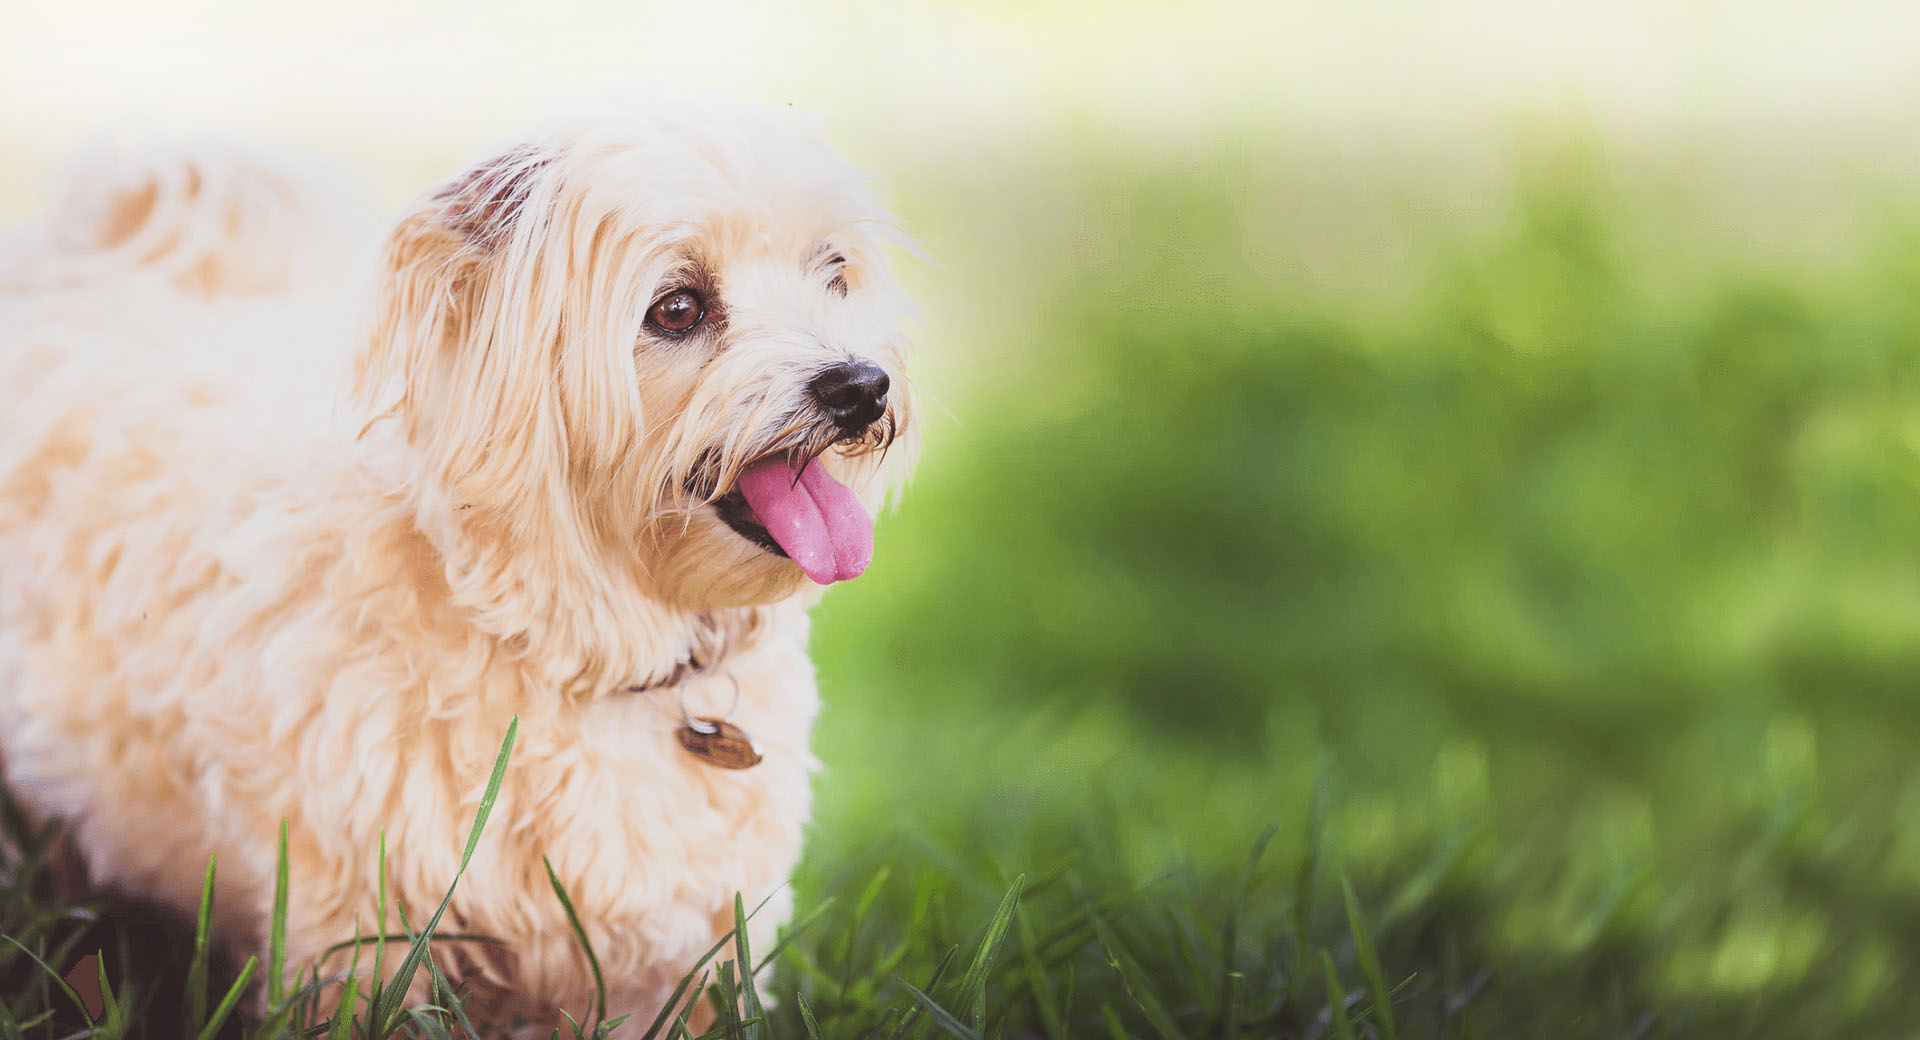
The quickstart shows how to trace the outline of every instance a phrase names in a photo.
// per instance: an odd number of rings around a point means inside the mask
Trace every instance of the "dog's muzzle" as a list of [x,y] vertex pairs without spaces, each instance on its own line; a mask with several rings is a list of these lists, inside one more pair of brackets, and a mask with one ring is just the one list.
[[870,564],[873,553],[873,521],[853,491],[833,477],[818,458],[793,459],[779,455],[752,463],[742,472],[735,490],[715,501],[716,509],[723,522],[757,545],[788,557],[815,583],[825,585],[858,577]]
[[871,362],[861,360],[836,364],[816,375],[807,386],[809,394],[845,439],[860,439],[886,412],[890,378],[884,370]]
[[718,484],[719,456],[711,452],[686,484],[692,494],[708,496],[718,518],[735,533],[768,553],[791,558],[815,583],[826,584],[859,576],[871,560],[873,549],[872,520],[854,492],[829,473],[820,458],[831,451],[853,455],[886,451],[900,431],[889,404],[890,377],[878,364],[855,358],[819,371],[806,383],[802,399],[805,418],[788,424],[784,433],[742,466],[734,486],[722,491]]

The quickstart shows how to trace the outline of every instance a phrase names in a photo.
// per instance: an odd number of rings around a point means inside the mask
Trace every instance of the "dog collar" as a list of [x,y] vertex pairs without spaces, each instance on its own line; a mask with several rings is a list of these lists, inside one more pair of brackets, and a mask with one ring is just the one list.
[[672,686],[682,686],[694,676],[710,669],[710,665],[702,664],[694,654],[689,654],[686,658],[676,663],[666,674],[664,678],[656,679],[652,678],[625,686],[619,692],[629,694],[642,694]]
[[740,703],[741,691],[737,680],[728,674],[728,679],[733,687],[733,698],[725,715],[695,717],[687,706],[685,681],[678,688],[678,700],[683,722],[676,732],[680,745],[690,753],[717,767],[736,770],[750,768],[759,764],[763,759],[762,753],[750,735],[732,722]]
[[684,750],[712,766],[733,770],[744,770],[760,764],[764,757],[757,744],[747,732],[732,721],[740,705],[741,691],[737,680],[730,673],[726,676],[733,688],[733,696],[724,716],[695,715],[687,704],[687,687],[693,676],[710,670],[690,658],[675,667],[665,682],[627,686],[623,692],[642,693],[657,689],[677,680],[676,691],[682,723],[676,730],[676,737]]
[[716,767],[735,770],[746,769],[758,765],[763,759],[762,753],[750,735],[731,721],[740,705],[741,691],[737,680],[730,673],[727,677],[733,688],[733,698],[724,716],[695,716],[687,706],[687,682],[683,680],[677,690],[678,702],[683,722],[675,733],[681,746],[691,754]]

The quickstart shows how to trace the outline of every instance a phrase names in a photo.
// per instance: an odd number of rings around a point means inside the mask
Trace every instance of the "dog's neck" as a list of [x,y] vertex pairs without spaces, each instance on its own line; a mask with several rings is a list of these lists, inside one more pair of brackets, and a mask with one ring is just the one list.
[[766,612],[756,608],[698,611],[689,617],[685,627],[690,649],[668,667],[637,678],[622,688],[620,692],[639,693],[677,686],[696,675],[724,670],[728,659],[734,653],[749,650],[756,644],[766,618]]
[[450,605],[536,674],[543,686],[560,688],[569,698],[585,699],[635,688],[649,689],[673,685],[695,673],[716,669],[732,656],[752,649],[795,604],[694,609],[670,604],[649,593],[644,574],[604,550],[597,552],[559,528],[527,524],[505,525],[477,510],[414,500],[414,531],[432,548]]

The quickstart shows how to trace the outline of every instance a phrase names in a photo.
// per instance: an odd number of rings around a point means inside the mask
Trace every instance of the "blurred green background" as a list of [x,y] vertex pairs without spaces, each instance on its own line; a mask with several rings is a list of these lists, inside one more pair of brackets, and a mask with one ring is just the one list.
[[920,921],[930,899],[984,915],[1016,872],[1062,877],[1089,900],[1161,882],[1116,911],[1152,972],[1174,971],[1191,928],[1227,900],[1265,827],[1278,834],[1251,880],[1237,947],[1277,976],[1304,972],[1310,946],[1340,947],[1339,881],[1363,894],[1391,975],[1478,1013],[1479,1035],[1912,1035],[1920,952],[1920,226],[1920,76],[1908,53],[1920,16],[1900,3],[1528,5],[1482,2],[1414,12],[1392,4],[839,6],[810,11],[726,4],[702,13],[581,3],[535,13],[488,2],[464,14],[347,4],[324,13],[207,6],[186,22],[114,6],[106,23],[42,9],[8,48],[6,138],[22,157],[0,174],[5,216],[25,215],[58,153],[140,90],[162,114],[314,144],[364,168],[396,200],[518,123],[540,100],[638,76],[704,82],[811,111],[883,188],[929,255],[902,268],[925,307],[917,382],[931,400],[924,464],[882,536],[871,575],[826,597],[815,638],[824,692],[818,818],[800,882],[804,906],[890,870],[873,897],[900,921]]
[[[810,868],[823,878],[846,849],[904,832],[946,853],[1031,869],[1083,846],[1131,881],[1182,866],[1204,892],[1228,887],[1262,822],[1282,821],[1273,859],[1321,857],[1371,891],[1391,923],[1425,909],[1500,977],[1538,978],[1503,996],[1514,1035],[1562,1035],[1582,1020],[1598,959],[1628,1005],[1746,1035],[1908,1035],[1920,938],[1920,806],[1914,678],[1920,660],[1919,243],[1902,197],[1833,198],[1883,215],[1844,260],[1796,265],[1713,242],[1675,191],[1710,197],[1717,184],[1683,168],[1622,170],[1609,145],[1578,131],[1542,136],[1535,129],[1508,151],[1509,191],[1484,215],[1401,213],[1425,257],[1393,299],[1306,294],[1275,268],[1249,268],[1247,243],[1284,233],[1251,203],[1288,178],[1290,159],[1259,151],[1195,156],[1188,170],[1105,170],[1089,155],[1073,254],[1031,311],[978,313],[971,328],[997,340],[882,541],[876,577],[829,598],[819,632],[827,694],[821,822]],[[1300,894],[1274,881],[1254,901],[1277,915]]]

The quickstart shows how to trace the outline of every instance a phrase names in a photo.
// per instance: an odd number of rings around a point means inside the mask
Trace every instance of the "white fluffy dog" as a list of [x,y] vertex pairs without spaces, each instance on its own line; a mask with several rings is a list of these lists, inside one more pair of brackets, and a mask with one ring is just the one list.
[[387,233],[367,293],[322,260],[349,220],[303,166],[215,146],[82,158],[52,219],[15,239],[0,268],[0,747],[7,785],[39,818],[63,820],[94,881],[192,908],[210,852],[218,854],[217,928],[242,952],[264,947],[281,820],[290,829],[289,973],[376,928],[377,850],[384,832],[391,894],[418,926],[445,892],[509,718],[519,716],[519,740],[492,820],[441,928],[501,940],[442,946],[438,961],[470,982],[477,1012],[546,1026],[591,1004],[592,980],[541,861],[550,856],[606,969],[613,1011],[650,1015],[697,956],[731,927],[733,900],[772,898],[752,929],[762,949],[791,906],[783,892],[810,809],[809,730],[817,708],[804,613],[825,584],[858,576],[872,558],[872,515],[909,462],[915,426],[904,379],[903,300],[880,253],[894,226],[856,175],[791,119],[708,99],[612,100],[526,135],[423,195]]

